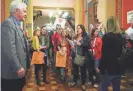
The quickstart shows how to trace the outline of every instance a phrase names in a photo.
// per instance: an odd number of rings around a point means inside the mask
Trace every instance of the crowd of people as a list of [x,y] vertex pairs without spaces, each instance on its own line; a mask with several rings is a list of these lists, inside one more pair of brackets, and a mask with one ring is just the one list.
[[[26,72],[30,67],[31,63],[33,63],[36,82],[37,85],[40,86],[40,72],[43,68],[43,81],[45,84],[49,84],[46,74],[50,63],[53,73],[58,83],[64,83],[67,79],[67,74],[71,69],[71,76],[73,76],[73,80],[70,86],[72,87],[76,86],[81,77],[81,85],[82,91],[85,91],[86,87],[86,82],[90,84],[96,88],[100,87],[100,91],[108,91],[108,87],[111,83],[113,87],[113,91],[120,91],[121,77],[127,67],[133,70],[133,61],[132,63],[133,55],[133,40],[133,18],[131,21],[131,27],[123,32],[116,17],[112,16],[107,20],[106,27],[101,23],[94,24],[90,24],[88,33],[83,24],[78,24],[76,27],[75,34],[71,34],[70,30],[61,28],[60,25],[57,25],[56,30],[48,34],[47,28],[45,25],[40,28],[36,28],[33,33],[33,38],[28,38],[27,32],[22,30],[20,26],[20,22],[25,20],[27,15],[26,12],[26,5],[23,3],[17,3],[13,1],[10,7],[10,15],[1,25],[1,80],[2,78],[1,87],[2,91],[22,91],[23,87],[25,84],[25,78]],[[121,64],[119,59],[123,53],[123,49],[127,49],[131,51],[126,61],[128,66],[124,69]],[[43,57],[42,60],[37,60],[37,63],[33,62],[32,58],[34,53],[42,53]]]

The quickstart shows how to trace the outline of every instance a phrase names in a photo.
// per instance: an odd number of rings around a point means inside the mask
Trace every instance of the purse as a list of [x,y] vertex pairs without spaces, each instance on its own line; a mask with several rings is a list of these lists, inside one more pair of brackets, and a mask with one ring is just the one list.
[[85,62],[85,56],[80,56],[82,55],[77,54],[77,49],[76,51],[76,55],[74,59],[74,64],[78,65],[79,66],[83,66]]
[[84,59],[85,61],[85,57],[80,55],[76,54],[76,56],[74,60],[74,63],[79,66],[83,66],[85,62]]

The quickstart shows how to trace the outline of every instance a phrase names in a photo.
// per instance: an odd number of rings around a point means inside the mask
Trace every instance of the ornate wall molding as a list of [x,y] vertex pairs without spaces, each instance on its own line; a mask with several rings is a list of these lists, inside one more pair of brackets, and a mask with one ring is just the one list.
[[121,26],[122,22],[122,0],[117,0],[116,4],[117,6],[116,10],[117,9],[116,11],[117,17]]

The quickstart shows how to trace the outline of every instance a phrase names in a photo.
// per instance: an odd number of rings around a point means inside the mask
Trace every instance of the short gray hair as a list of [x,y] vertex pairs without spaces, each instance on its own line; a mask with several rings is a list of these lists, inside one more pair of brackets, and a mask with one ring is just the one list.
[[10,4],[10,14],[13,14],[15,10],[16,9],[20,9],[21,11],[22,8],[26,8],[28,6],[24,3],[19,1],[19,2],[15,0],[11,2],[13,3]]

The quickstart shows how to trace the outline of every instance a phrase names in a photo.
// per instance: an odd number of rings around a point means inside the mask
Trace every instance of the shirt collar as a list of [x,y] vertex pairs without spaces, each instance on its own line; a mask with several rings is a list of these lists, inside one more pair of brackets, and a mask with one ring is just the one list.
[[21,24],[19,20],[14,16],[12,16],[15,21],[17,24],[17,25],[21,26]]

